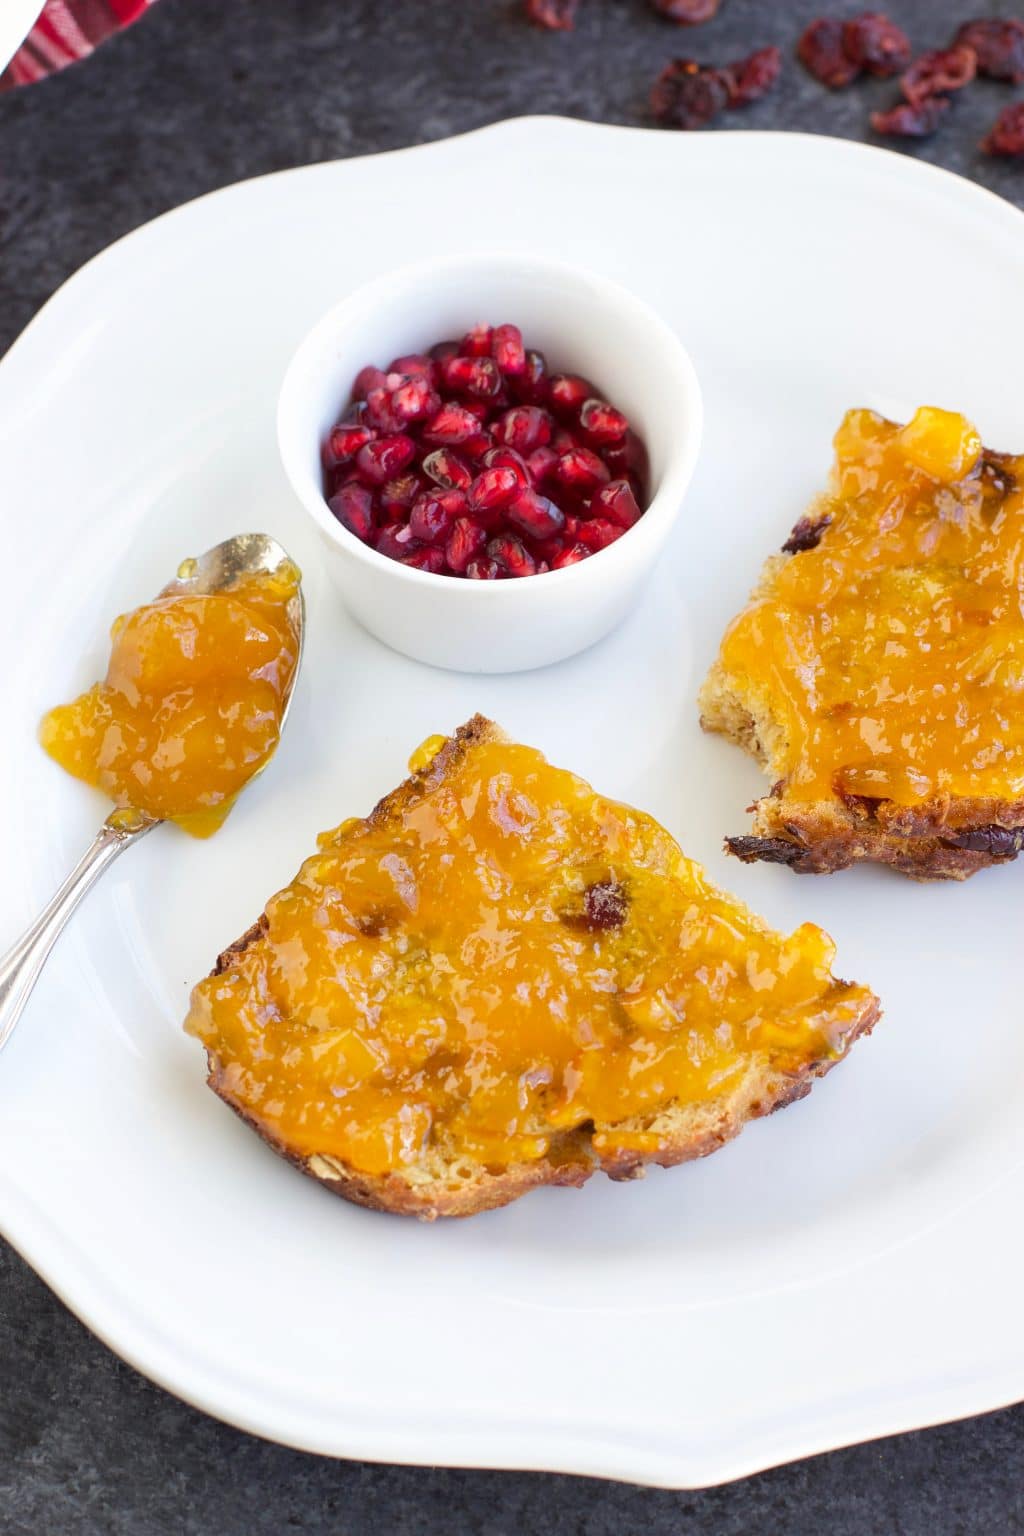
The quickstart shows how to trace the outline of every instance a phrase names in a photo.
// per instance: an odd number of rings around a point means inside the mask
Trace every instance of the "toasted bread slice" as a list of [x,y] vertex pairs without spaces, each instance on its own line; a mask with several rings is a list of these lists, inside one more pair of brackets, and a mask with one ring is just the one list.
[[752,1120],[799,1098],[873,1025],[880,1007],[870,991],[831,976],[832,941],[810,924],[785,939],[714,887],[652,818],[596,795],[588,785],[477,716],[450,738],[433,738],[413,760],[415,772],[368,815],[320,838],[320,849],[195,990],[187,1027],[207,1048],[210,1086],[277,1150],[332,1190],[357,1204],[423,1217],[462,1216],[505,1204],[539,1184],[579,1185],[600,1169],[615,1179],[633,1178],[648,1161],[667,1166],[711,1153]]
[[797,872],[828,873],[860,860],[875,860],[917,879],[958,879],[1016,856],[1024,842],[1024,630],[1019,594],[1024,565],[1024,459],[985,451],[973,426],[953,413],[923,407],[904,428],[869,411],[850,411],[836,436],[836,461],[829,490],[796,525],[781,554],[768,559],[750,603],[729,628],[700,696],[702,725],[731,738],[757,758],[775,782],[771,792],[755,804],[752,835],[729,837],[727,846],[738,858],[782,863]]

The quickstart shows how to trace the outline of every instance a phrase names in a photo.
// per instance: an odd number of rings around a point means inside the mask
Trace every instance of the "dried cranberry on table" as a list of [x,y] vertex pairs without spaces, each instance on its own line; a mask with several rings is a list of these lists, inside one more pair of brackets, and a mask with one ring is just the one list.
[[761,49],[735,64],[727,67],[723,70],[729,89],[729,106],[735,107],[749,104],[767,93],[775,84],[781,71],[782,55],[778,47],[770,46]]
[[986,77],[1016,84],[1024,82],[1024,22],[1016,18],[988,18],[975,20],[961,25],[954,39],[954,45],[965,45],[976,53],[978,73]]
[[797,55],[804,67],[820,82],[833,89],[844,88],[854,82],[861,74],[861,66],[849,57],[843,46],[844,23],[839,19],[823,17],[811,22],[800,37],[797,47]]
[[904,96],[910,104],[917,105],[928,98],[945,95],[963,88],[974,79],[977,71],[977,56],[971,47],[959,45],[945,50],[931,50],[920,55],[901,77],[900,84]]
[[651,93],[651,106],[654,117],[665,126],[686,130],[694,130],[705,126],[724,110],[749,104],[765,94],[777,81],[781,68],[781,53],[776,47],[768,47],[760,50],[744,59],[725,67],[705,66],[690,58],[676,59],[666,66],[657,79]]
[[885,13],[868,11],[843,24],[843,47],[848,58],[874,76],[889,77],[900,74],[910,64],[912,51],[908,36]]
[[653,7],[659,14],[676,23],[687,25],[699,24],[713,18],[718,11],[720,0],[651,0]]
[[729,105],[730,86],[722,71],[701,66],[695,59],[682,58],[674,60],[662,70],[651,91],[651,107],[654,117],[665,126],[686,130],[694,130],[704,127]]
[[923,98],[919,103],[901,102],[889,110],[872,113],[870,119],[872,128],[878,133],[887,136],[920,138],[929,136],[936,131],[951,105],[948,97],[935,96]]
[[533,23],[546,29],[567,31],[573,28],[579,0],[525,0],[526,17]]
[[1003,157],[1024,157],[1024,102],[1015,102],[1004,108],[990,131],[982,141],[981,146],[984,152],[992,156]]
[[384,555],[417,570],[477,580],[496,580],[531,575],[572,565],[621,538],[642,514],[647,482],[647,453],[625,414],[603,398],[590,380],[574,374],[551,373],[542,353],[526,348],[518,326],[476,326],[459,341],[442,341],[427,354],[409,354],[394,360],[386,371],[369,365],[359,372],[341,421],[327,432],[321,449],[325,495],[332,513],[348,531]]

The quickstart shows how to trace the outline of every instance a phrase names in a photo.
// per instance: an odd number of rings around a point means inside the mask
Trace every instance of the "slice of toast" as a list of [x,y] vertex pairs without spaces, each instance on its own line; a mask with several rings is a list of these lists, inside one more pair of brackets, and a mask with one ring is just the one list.
[[714,887],[652,818],[608,799],[477,716],[452,736],[425,743],[408,778],[369,815],[321,836],[317,853],[194,990],[187,1028],[206,1045],[210,1087],[282,1155],[355,1204],[432,1218],[503,1206],[539,1184],[581,1184],[599,1169],[616,1179],[636,1177],[650,1160],[667,1166],[714,1152],[749,1121],[801,1097],[879,1017],[873,992],[831,977],[832,941],[811,924],[784,938]]
[[668,1166],[713,1152],[753,1119],[802,1097],[876,1021],[880,1006],[871,991],[831,976],[832,942],[811,924],[784,938],[713,886],[653,818],[607,799],[478,716],[449,738],[434,738],[413,758],[414,773],[365,818],[341,823],[243,938],[222,953],[212,974],[195,988],[187,1027],[207,1048],[210,1086],[279,1152],[338,1194],[360,1205],[423,1217],[463,1216],[507,1203],[539,1184],[580,1185],[599,1169],[615,1179],[634,1178],[648,1161]]
[[797,872],[828,873],[860,860],[878,861],[917,879],[963,879],[983,867],[1015,858],[1024,842],[1024,628],[1019,591],[1024,569],[1024,459],[985,451],[974,428],[960,415],[924,407],[903,428],[867,410],[849,411],[835,439],[836,459],[828,491],[795,526],[780,555],[769,558],[747,608],[731,623],[699,698],[703,728],[727,735],[758,759],[775,783],[754,806],[753,834],[727,838],[727,848],[742,860],[782,863]]

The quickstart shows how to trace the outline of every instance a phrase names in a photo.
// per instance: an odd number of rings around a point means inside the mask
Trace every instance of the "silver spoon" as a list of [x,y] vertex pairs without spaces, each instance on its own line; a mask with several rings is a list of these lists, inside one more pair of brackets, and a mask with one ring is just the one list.
[[[111,813],[87,851],[38,918],[0,961],[0,1051],[10,1038],[53,945],[80,901],[105,869],[125,850],[161,823],[158,818],[134,809],[118,809]],[[198,558],[184,561],[175,579],[163,589],[162,596],[188,593],[207,595],[222,590],[242,575],[273,571],[289,558],[281,545],[265,534],[240,534],[217,545]],[[303,652],[305,609],[301,586],[288,605],[288,616],[298,636],[298,653],[285,698],[281,724],[283,730]]]

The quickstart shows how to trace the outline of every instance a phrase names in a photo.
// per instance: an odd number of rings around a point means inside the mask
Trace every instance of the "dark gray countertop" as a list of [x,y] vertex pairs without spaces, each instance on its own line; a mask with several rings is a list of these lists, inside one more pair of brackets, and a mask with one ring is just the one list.
[[[119,235],[190,197],[260,172],[437,138],[511,115],[546,111],[609,122],[643,124],[649,81],[674,53],[719,63],[774,41],[787,57],[776,93],[726,124],[869,137],[867,111],[896,94],[885,82],[833,96],[808,78],[791,57],[801,26],[821,9],[816,0],[724,0],[718,19],[696,30],[675,29],[649,12],[644,0],[584,0],[575,34],[547,35],[525,25],[513,0],[163,0],[145,21],[60,78],[0,98],[0,350],[7,345],[64,278]],[[138,1377],[82,1328],[17,1257],[0,1243],[0,1531],[5,1536],[159,1536],[166,1533],[446,1533],[528,1536],[558,1530],[596,1536],[768,1533],[998,1533],[1024,1530],[1024,1407],[818,1458],[717,1490],[678,1494],[552,1476],[399,1468],[330,1462],[263,1443],[204,1417]],[[1024,166],[987,161],[976,143],[1010,93],[987,83],[968,92],[936,139],[914,151],[1024,205]],[[940,43],[971,14],[1015,11],[998,0],[891,0],[889,8],[921,48]],[[962,315],[970,295],[949,295],[953,315]]]

